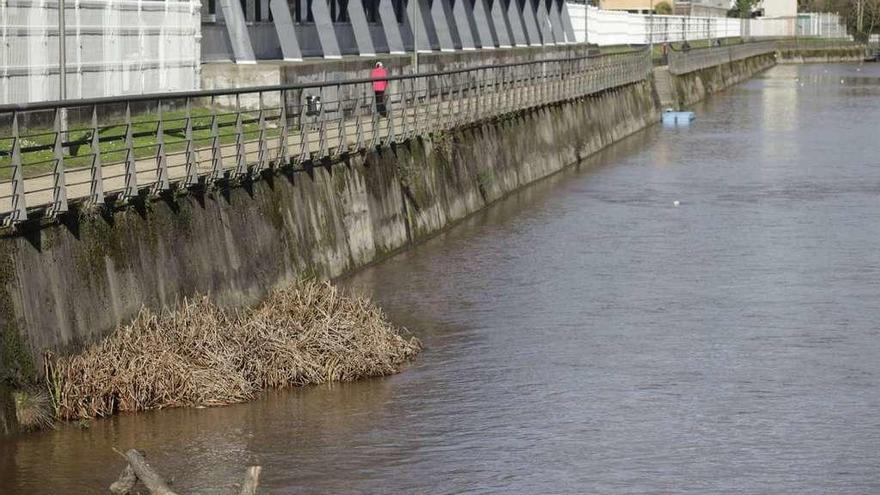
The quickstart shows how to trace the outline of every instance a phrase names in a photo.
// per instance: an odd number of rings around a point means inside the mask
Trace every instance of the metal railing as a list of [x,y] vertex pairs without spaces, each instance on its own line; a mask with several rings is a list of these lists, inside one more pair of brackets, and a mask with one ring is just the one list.
[[833,50],[852,49],[856,48],[861,49],[865,49],[866,45],[847,39],[836,39],[809,37],[798,37],[777,41],[777,51],[784,51],[821,50]]
[[389,77],[383,113],[374,98],[371,79],[135,96],[0,106],[0,217],[6,225],[14,225],[32,216],[51,216],[68,211],[69,201],[82,200],[99,206],[109,195],[121,200],[219,181],[249,179],[270,168],[303,166],[312,161],[341,159],[344,155],[550,103],[576,98],[648,78],[652,67],[647,49],[632,52],[514,64],[485,66],[446,72]]
[[821,50],[844,49],[860,48],[865,50],[865,45],[843,39],[811,38],[799,38],[777,39],[742,43],[734,45],[708,47],[685,50],[674,50],[669,53],[669,72],[677,75],[684,74],[734,61],[741,60],[755,56],[780,51]]
[[758,42],[751,42],[734,45],[698,48],[680,51],[670,51],[669,56],[669,72],[676,75],[684,74],[711,67],[768,53],[776,52],[776,41],[760,41]]

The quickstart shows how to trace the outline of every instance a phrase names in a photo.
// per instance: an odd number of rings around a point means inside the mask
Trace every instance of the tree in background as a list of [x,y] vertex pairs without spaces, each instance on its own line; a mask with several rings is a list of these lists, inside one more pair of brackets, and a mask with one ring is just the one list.
[[656,14],[661,15],[670,15],[674,12],[671,6],[668,2],[664,0],[654,5],[654,10]]
[[736,0],[732,9],[728,11],[728,17],[750,18],[755,7],[761,4],[762,0]]
[[[728,13],[728,17],[738,17],[741,19],[748,19],[752,17],[754,8],[761,4],[761,0],[735,0],[733,8]],[[741,35],[744,39],[749,37],[749,30],[750,26],[748,22],[743,22]]]
[[880,32],[880,0],[798,0],[798,12],[825,12],[838,14],[846,22],[848,31],[860,40],[866,39],[869,34]]

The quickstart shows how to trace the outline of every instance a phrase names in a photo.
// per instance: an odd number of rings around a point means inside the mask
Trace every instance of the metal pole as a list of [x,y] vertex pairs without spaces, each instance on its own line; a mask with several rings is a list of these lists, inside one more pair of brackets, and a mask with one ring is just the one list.
[[588,0],[584,0],[584,42],[587,49],[587,55],[589,52],[588,29],[588,10],[589,2]]
[[60,92],[59,96],[62,101],[67,99],[66,80],[66,38],[65,15],[65,0],[59,0],[58,7],[58,19],[59,41],[59,88]]
[[653,21],[654,5],[654,0],[650,0],[649,21],[650,26],[649,27],[649,51],[652,62],[653,60],[653,37],[654,25]]
[[[58,7],[59,67],[59,99],[64,102],[67,98],[66,69],[66,15],[65,0],[59,0]],[[66,140],[68,127],[68,115],[66,107],[60,107],[59,119],[60,123],[57,131],[61,135],[60,139],[62,143]]]
[[414,2],[413,17],[411,24],[413,27],[413,55],[412,57],[413,73],[416,74],[419,72],[418,63],[418,32],[419,34],[418,25],[419,23],[417,21],[420,14],[419,9],[419,0],[408,0]]

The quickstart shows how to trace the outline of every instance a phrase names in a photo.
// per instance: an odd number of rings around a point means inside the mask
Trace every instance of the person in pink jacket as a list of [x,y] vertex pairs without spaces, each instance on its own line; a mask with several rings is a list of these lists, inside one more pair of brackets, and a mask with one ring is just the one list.
[[383,117],[387,117],[387,112],[385,94],[388,84],[388,71],[385,67],[382,62],[377,62],[371,72],[372,84],[375,97],[376,109]]

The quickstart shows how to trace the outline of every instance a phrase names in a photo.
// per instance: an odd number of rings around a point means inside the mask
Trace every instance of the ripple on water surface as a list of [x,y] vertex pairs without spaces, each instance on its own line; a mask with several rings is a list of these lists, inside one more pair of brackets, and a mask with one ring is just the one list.
[[651,128],[609,149],[580,166],[519,192],[433,241],[362,272],[346,282],[352,289],[372,294],[396,320],[414,330],[427,349],[407,372],[387,379],[272,393],[252,404],[209,410],[176,410],[98,421],[87,432],[68,428],[0,443],[0,474],[4,493],[88,493],[112,480],[122,465],[110,447],[140,446],[183,492],[228,493],[248,463],[263,464],[265,493],[853,493],[880,493],[880,388],[880,304],[880,168],[875,150],[880,126],[880,65],[779,66],[700,105],[694,125],[680,129]]

